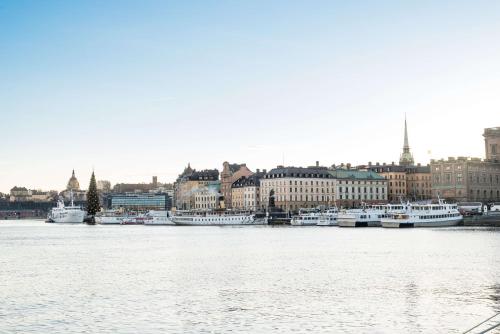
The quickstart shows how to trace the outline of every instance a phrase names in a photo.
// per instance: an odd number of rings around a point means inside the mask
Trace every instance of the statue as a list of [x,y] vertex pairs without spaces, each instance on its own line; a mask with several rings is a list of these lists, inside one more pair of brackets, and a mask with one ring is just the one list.
[[275,193],[273,189],[270,191],[269,198],[269,208],[274,208],[275,206],[275,195],[274,195]]

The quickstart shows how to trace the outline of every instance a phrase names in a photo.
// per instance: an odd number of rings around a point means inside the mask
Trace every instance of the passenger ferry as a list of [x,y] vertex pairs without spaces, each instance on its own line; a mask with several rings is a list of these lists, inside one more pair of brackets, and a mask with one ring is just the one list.
[[320,219],[321,213],[316,209],[299,209],[299,214],[291,218],[291,225],[296,226],[313,226],[318,225],[318,223]]
[[402,210],[404,206],[402,205],[372,205],[357,209],[352,209],[344,210],[338,213],[338,226],[343,227],[381,227],[381,219],[387,216],[391,212],[399,210]]
[[179,211],[172,215],[171,220],[177,225],[185,225],[206,226],[215,225],[213,226],[232,225],[262,225],[267,224],[267,217],[257,217],[254,213],[242,211],[222,210],[215,210],[213,211]]
[[171,213],[168,211],[160,211],[150,210],[152,211],[148,211],[145,215],[144,225],[175,225],[171,218]]
[[73,200],[72,193],[71,196],[71,206],[64,206],[64,201],[61,199],[58,200],[57,207],[51,209],[50,213],[48,215],[47,223],[83,223],[85,216],[86,212],[79,206],[75,206]]
[[448,204],[439,198],[439,204],[410,204],[404,212],[394,213],[382,219],[382,226],[388,228],[422,227],[432,227],[455,226],[463,219],[463,217],[458,210],[457,204]]
[[114,225],[121,224],[122,220],[128,218],[128,214],[123,212],[124,211],[116,210],[105,210],[100,212],[96,213],[95,218],[95,222],[98,224],[116,224]]
[[321,213],[317,226],[338,226],[338,209],[336,208],[330,208]]

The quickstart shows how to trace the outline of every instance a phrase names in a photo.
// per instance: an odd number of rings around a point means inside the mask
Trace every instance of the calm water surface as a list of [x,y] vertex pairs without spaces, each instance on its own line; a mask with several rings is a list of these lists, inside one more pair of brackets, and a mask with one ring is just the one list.
[[80,226],[48,224],[38,221],[0,221],[0,333],[175,333],[264,332],[385,333],[459,333],[500,310],[500,229],[449,228],[388,230],[379,228],[347,229],[332,227],[293,228],[253,227]]

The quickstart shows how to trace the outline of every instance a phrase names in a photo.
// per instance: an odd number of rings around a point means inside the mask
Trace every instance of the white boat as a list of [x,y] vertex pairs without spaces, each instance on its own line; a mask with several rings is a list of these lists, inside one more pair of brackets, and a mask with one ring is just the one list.
[[321,215],[319,211],[316,209],[300,209],[298,215],[294,216],[291,220],[291,225],[296,226],[317,226]]
[[458,210],[457,204],[448,204],[440,199],[438,204],[409,204],[404,212],[394,213],[382,219],[382,226],[388,228],[422,227],[433,227],[456,226],[463,218],[463,217]]
[[320,214],[320,217],[317,224],[319,226],[338,226],[338,209],[336,208],[331,208],[324,211]]
[[494,203],[492,203],[488,212],[490,214],[500,214],[500,203],[496,202]]
[[83,223],[85,216],[86,212],[79,206],[75,206],[73,202],[72,195],[71,198],[71,206],[65,206],[63,200],[60,198],[57,204],[57,207],[51,209],[46,222],[51,223]]
[[226,225],[262,225],[267,224],[267,217],[257,217],[254,213],[233,211],[213,210],[215,211],[198,211],[184,212],[178,211],[172,215],[171,220],[177,225],[184,225],[207,226],[213,225],[217,226]]
[[98,212],[95,216],[95,222],[98,224],[121,224],[122,220],[128,217],[129,216],[125,213],[119,210],[106,210],[104,211]]
[[364,208],[343,210],[338,213],[338,226],[343,227],[381,227],[381,219],[387,216],[391,212],[400,208],[402,209],[402,204],[401,206],[397,205],[396,206],[388,205],[373,205],[369,206],[365,206]]
[[122,225],[144,225],[145,223],[148,219],[145,214],[134,214],[132,213],[122,219],[120,223]]
[[171,218],[171,213],[168,211],[158,211],[152,210],[148,212],[145,215],[144,225],[175,225]]

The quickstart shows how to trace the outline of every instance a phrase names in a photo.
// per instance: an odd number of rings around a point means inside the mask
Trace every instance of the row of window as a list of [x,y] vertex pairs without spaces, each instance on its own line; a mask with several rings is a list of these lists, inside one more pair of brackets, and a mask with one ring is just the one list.
[[[354,193],[361,192],[361,189],[363,189],[363,192],[366,193],[368,192],[373,193],[373,190],[374,188],[369,188],[365,187],[361,188],[362,187],[357,188],[353,187],[349,188],[350,187],[339,187],[339,192],[341,193],[345,191],[347,193],[349,193],[349,189],[351,189],[351,192]],[[379,189],[381,193],[385,193],[385,188],[379,188],[375,188],[375,192],[375,193],[379,193]],[[368,190],[370,191],[367,191]]]

